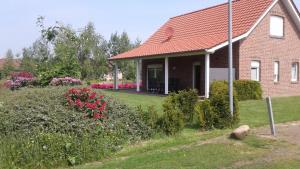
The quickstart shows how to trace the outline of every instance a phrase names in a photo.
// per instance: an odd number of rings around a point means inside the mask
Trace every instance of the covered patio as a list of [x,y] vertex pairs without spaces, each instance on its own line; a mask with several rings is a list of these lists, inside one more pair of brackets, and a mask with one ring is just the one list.
[[[136,81],[137,85],[136,92],[147,92],[167,95],[171,92],[175,92],[179,90],[188,89],[196,89],[199,93],[199,95],[207,98],[209,97],[210,75],[210,54],[203,54],[199,53],[195,55],[173,56],[158,57],[148,58],[135,58],[136,64]],[[114,89],[118,91],[118,78],[115,77],[118,73],[118,66],[115,62],[114,73]]]

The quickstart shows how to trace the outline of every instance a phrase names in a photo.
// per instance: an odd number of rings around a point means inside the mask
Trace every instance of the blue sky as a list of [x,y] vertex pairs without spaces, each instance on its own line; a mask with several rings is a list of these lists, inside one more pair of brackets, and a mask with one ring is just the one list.
[[[227,2],[227,0],[108,0],[104,1],[96,0],[1,0],[0,21],[0,57],[4,55],[7,49],[11,48],[16,53],[20,53],[22,48],[30,46],[39,35],[39,30],[36,26],[36,18],[39,16],[46,16],[46,24],[51,25],[58,21],[72,25],[72,27],[76,29],[84,27],[89,21],[93,22],[95,24],[97,32],[101,34],[107,39],[108,39],[111,33],[118,31],[118,32],[127,31],[132,39],[138,38],[145,41],[152,33],[171,17],[217,4]],[[294,0],[299,8],[300,6],[300,0]]]

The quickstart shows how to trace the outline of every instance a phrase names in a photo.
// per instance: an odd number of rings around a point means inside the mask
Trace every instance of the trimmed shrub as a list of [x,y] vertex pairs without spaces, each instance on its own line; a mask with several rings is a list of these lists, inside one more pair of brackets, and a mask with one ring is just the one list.
[[102,121],[96,120],[92,118],[84,118],[84,114],[75,108],[67,106],[63,93],[67,92],[67,88],[61,87],[51,88],[19,90],[11,94],[11,92],[4,93],[5,99],[0,97],[0,102],[4,102],[0,108],[0,168],[56,168],[59,166],[74,165],[97,160],[109,155],[110,153],[121,149],[123,144],[129,144],[139,140],[149,138],[152,134],[152,130],[144,122],[138,113],[133,109],[109,97],[104,97],[107,102],[105,114],[106,118]]
[[164,102],[163,105],[163,109],[164,113],[162,117],[160,118],[158,123],[161,131],[165,133],[167,135],[174,135],[179,132],[183,130],[184,126],[184,117],[181,111],[175,106],[174,107],[173,98],[171,97],[167,97]]
[[234,81],[234,86],[237,93],[237,96],[240,101],[247,100],[258,100],[262,99],[262,90],[261,85],[260,83],[256,81],[246,80],[238,80]]
[[184,121],[189,123],[193,122],[194,113],[194,108],[198,100],[198,95],[196,90],[183,90],[176,93],[171,93],[168,97],[170,100],[170,104],[172,104],[172,106],[177,108],[184,116]]
[[216,116],[215,120],[214,121],[214,127],[222,129],[223,128],[233,127],[235,125],[239,122],[239,106],[236,92],[235,89],[233,93],[234,101],[234,108],[233,117],[231,117],[231,115],[229,103],[228,85],[226,81],[216,81],[211,84],[210,103],[213,112]]
[[210,129],[214,128],[214,121],[216,117],[216,116],[212,110],[210,103],[211,102],[207,99],[202,102],[198,102],[195,107],[195,112],[197,112],[199,121],[200,128],[206,129]]

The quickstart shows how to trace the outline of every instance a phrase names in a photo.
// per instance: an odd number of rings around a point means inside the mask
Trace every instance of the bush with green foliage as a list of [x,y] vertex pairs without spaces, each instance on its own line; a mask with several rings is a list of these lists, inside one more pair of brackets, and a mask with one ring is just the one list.
[[233,117],[231,116],[229,100],[228,83],[225,81],[216,81],[211,84],[210,102],[212,109],[212,111],[216,114],[215,125],[213,125],[217,128],[225,128],[232,127],[238,123],[239,121],[239,106],[238,101],[237,94],[235,90],[233,92],[233,107],[234,105]]
[[157,110],[156,111],[155,106],[148,106],[147,109],[143,109],[143,107],[141,105],[136,108],[144,122],[153,130],[158,130],[158,122],[159,118]]
[[198,100],[198,95],[196,90],[181,90],[183,91],[178,91],[178,93],[172,93],[168,96],[173,107],[177,107],[179,110],[184,116],[185,123],[186,122],[191,122],[193,121],[194,113],[194,107]]
[[174,135],[179,132],[183,130],[184,126],[184,116],[182,112],[175,106],[174,105],[173,101],[174,101],[172,96],[168,96],[165,100],[163,104],[163,109],[164,113],[162,117],[158,120],[159,129],[167,135]]
[[261,85],[259,82],[250,80],[237,80],[235,81],[234,82],[234,87],[237,93],[238,98],[240,101],[247,100],[258,100],[262,99],[262,90]]
[[210,99],[201,102],[196,105],[195,110],[197,112],[199,120],[200,126],[201,128],[208,129],[216,128],[221,129],[233,127],[234,125],[238,124],[239,120],[239,105],[236,92],[235,90],[233,94],[234,98],[234,107],[233,118],[231,115],[229,101],[228,86],[227,82],[223,81],[216,81],[211,84],[211,88]]
[[148,138],[152,135],[152,130],[143,121],[139,114],[134,110],[125,105],[118,102],[111,98],[107,97],[105,98],[110,101],[107,104],[106,120],[102,121],[86,118],[84,118],[82,113],[73,108],[67,106],[63,95],[68,89],[64,87],[48,87],[50,88],[20,90],[13,93],[9,91],[2,92],[3,96],[0,100],[3,104],[0,108],[0,168],[54,168],[59,166],[74,165],[92,161],[99,160],[113,152],[121,149],[122,145]]
[[197,112],[198,116],[198,117],[200,128],[205,129],[213,129],[214,127],[214,121],[216,117],[215,113],[212,110],[212,106],[211,108],[210,101],[207,99],[202,102],[198,102],[195,107],[195,112]]

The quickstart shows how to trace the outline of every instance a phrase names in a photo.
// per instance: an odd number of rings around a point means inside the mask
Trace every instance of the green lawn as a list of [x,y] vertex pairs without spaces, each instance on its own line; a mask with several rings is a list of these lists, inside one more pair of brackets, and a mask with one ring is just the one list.
[[[103,161],[75,167],[77,169],[96,169],[125,168],[123,169],[140,168],[142,169],[147,168],[153,169],[160,168],[199,168],[203,169],[220,168],[237,168],[252,169],[257,168],[262,169],[266,168],[283,169],[292,169],[300,168],[299,158],[295,159],[284,159],[280,160],[276,159],[263,159],[270,156],[275,149],[283,149],[290,146],[285,143],[268,139],[257,138],[256,136],[250,136],[243,142],[226,139],[231,130],[216,130],[208,132],[200,132],[194,129],[185,129],[180,135],[172,137],[160,137],[135,145],[127,145],[122,151]],[[241,124],[247,124],[252,127],[256,127],[268,124],[268,115],[265,101],[248,101],[240,102]],[[275,116],[275,120],[277,123],[300,120],[300,97],[289,97],[287,98],[277,98],[273,99],[273,104]],[[161,105],[164,98],[157,96],[130,94],[122,92],[102,91],[105,93],[113,96],[127,103],[131,106],[135,106],[140,105],[144,106],[155,105],[161,110]],[[220,140],[214,141],[216,139]]]
[[151,95],[143,94],[137,94],[129,93],[125,91],[118,91],[118,92],[111,90],[101,90],[101,92],[114,97],[127,104],[132,107],[136,107],[140,105],[144,107],[151,106],[153,105],[156,106],[158,111],[162,111],[162,103],[164,99],[164,96]]
[[[241,124],[247,124],[252,127],[256,127],[268,124],[268,115],[266,101],[262,100],[258,101],[256,100],[254,101],[244,101],[240,102],[240,112]],[[273,101],[273,109],[276,123],[282,123],[284,122],[300,120],[300,97],[285,97],[283,98],[275,98],[271,101]],[[101,91],[116,98],[126,103],[130,106],[135,107],[141,105],[145,107],[155,105],[159,111],[162,111],[162,103],[165,97],[161,96],[140,94],[136,94],[123,92],[117,92],[109,90],[103,90]]]

